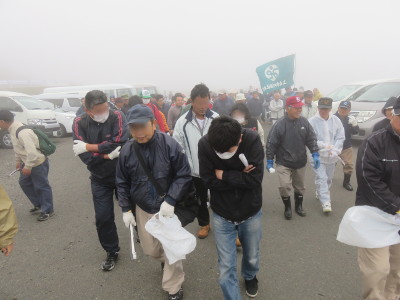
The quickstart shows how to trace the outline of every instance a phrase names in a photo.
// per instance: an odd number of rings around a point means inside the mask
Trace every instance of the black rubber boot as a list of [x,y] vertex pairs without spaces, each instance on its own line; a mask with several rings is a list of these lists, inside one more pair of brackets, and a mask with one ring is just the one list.
[[292,218],[291,203],[290,197],[281,197],[285,207],[284,215],[287,220],[290,220]]
[[306,212],[304,211],[302,206],[303,200],[303,195],[296,193],[295,194],[295,210],[298,215],[304,217],[306,216]]
[[344,188],[349,191],[353,191],[353,188],[351,184],[350,183],[351,174],[344,174],[344,178],[343,185]]

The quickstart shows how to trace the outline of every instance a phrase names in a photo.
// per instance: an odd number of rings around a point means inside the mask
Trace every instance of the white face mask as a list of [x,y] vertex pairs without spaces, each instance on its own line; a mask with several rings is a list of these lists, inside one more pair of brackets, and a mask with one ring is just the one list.
[[109,117],[109,111],[106,112],[102,114],[94,115],[93,115],[92,119],[97,122],[100,123],[105,123]]
[[245,118],[243,117],[238,117],[234,118],[234,119],[240,123],[238,124],[244,124],[245,122]]
[[143,104],[147,105],[148,104],[149,104],[151,99],[143,99]]
[[233,152],[228,152],[220,153],[215,151],[219,158],[224,159],[222,160],[226,160],[232,158],[236,153],[238,149],[237,147],[236,150]]

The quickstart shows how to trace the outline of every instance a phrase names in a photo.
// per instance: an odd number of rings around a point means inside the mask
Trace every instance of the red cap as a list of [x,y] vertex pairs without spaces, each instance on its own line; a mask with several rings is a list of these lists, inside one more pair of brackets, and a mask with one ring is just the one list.
[[300,98],[301,97],[295,96],[290,96],[292,97],[288,97],[286,101],[286,106],[297,107],[302,107],[304,104]]

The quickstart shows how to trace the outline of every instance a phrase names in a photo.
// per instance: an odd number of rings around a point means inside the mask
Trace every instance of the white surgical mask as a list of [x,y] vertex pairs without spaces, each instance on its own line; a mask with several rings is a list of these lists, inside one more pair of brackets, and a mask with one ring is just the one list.
[[93,120],[99,123],[105,123],[109,117],[109,111],[106,112],[102,114],[94,115],[93,116]]
[[150,103],[150,99],[143,99],[143,104],[147,105],[148,104]]
[[215,151],[218,156],[219,157],[224,160],[226,160],[232,158],[236,153],[238,148],[235,148],[237,149],[233,152],[228,152],[220,153]]
[[238,117],[234,118],[234,119],[240,123],[238,124],[244,124],[245,122],[245,118],[243,117]]

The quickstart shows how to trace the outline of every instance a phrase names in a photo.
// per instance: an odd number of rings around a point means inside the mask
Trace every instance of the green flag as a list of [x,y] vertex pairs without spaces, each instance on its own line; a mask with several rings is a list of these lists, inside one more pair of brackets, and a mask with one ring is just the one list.
[[294,54],[292,55],[280,58],[262,65],[256,68],[256,71],[258,75],[263,93],[266,93],[294,85],[295,56]]

